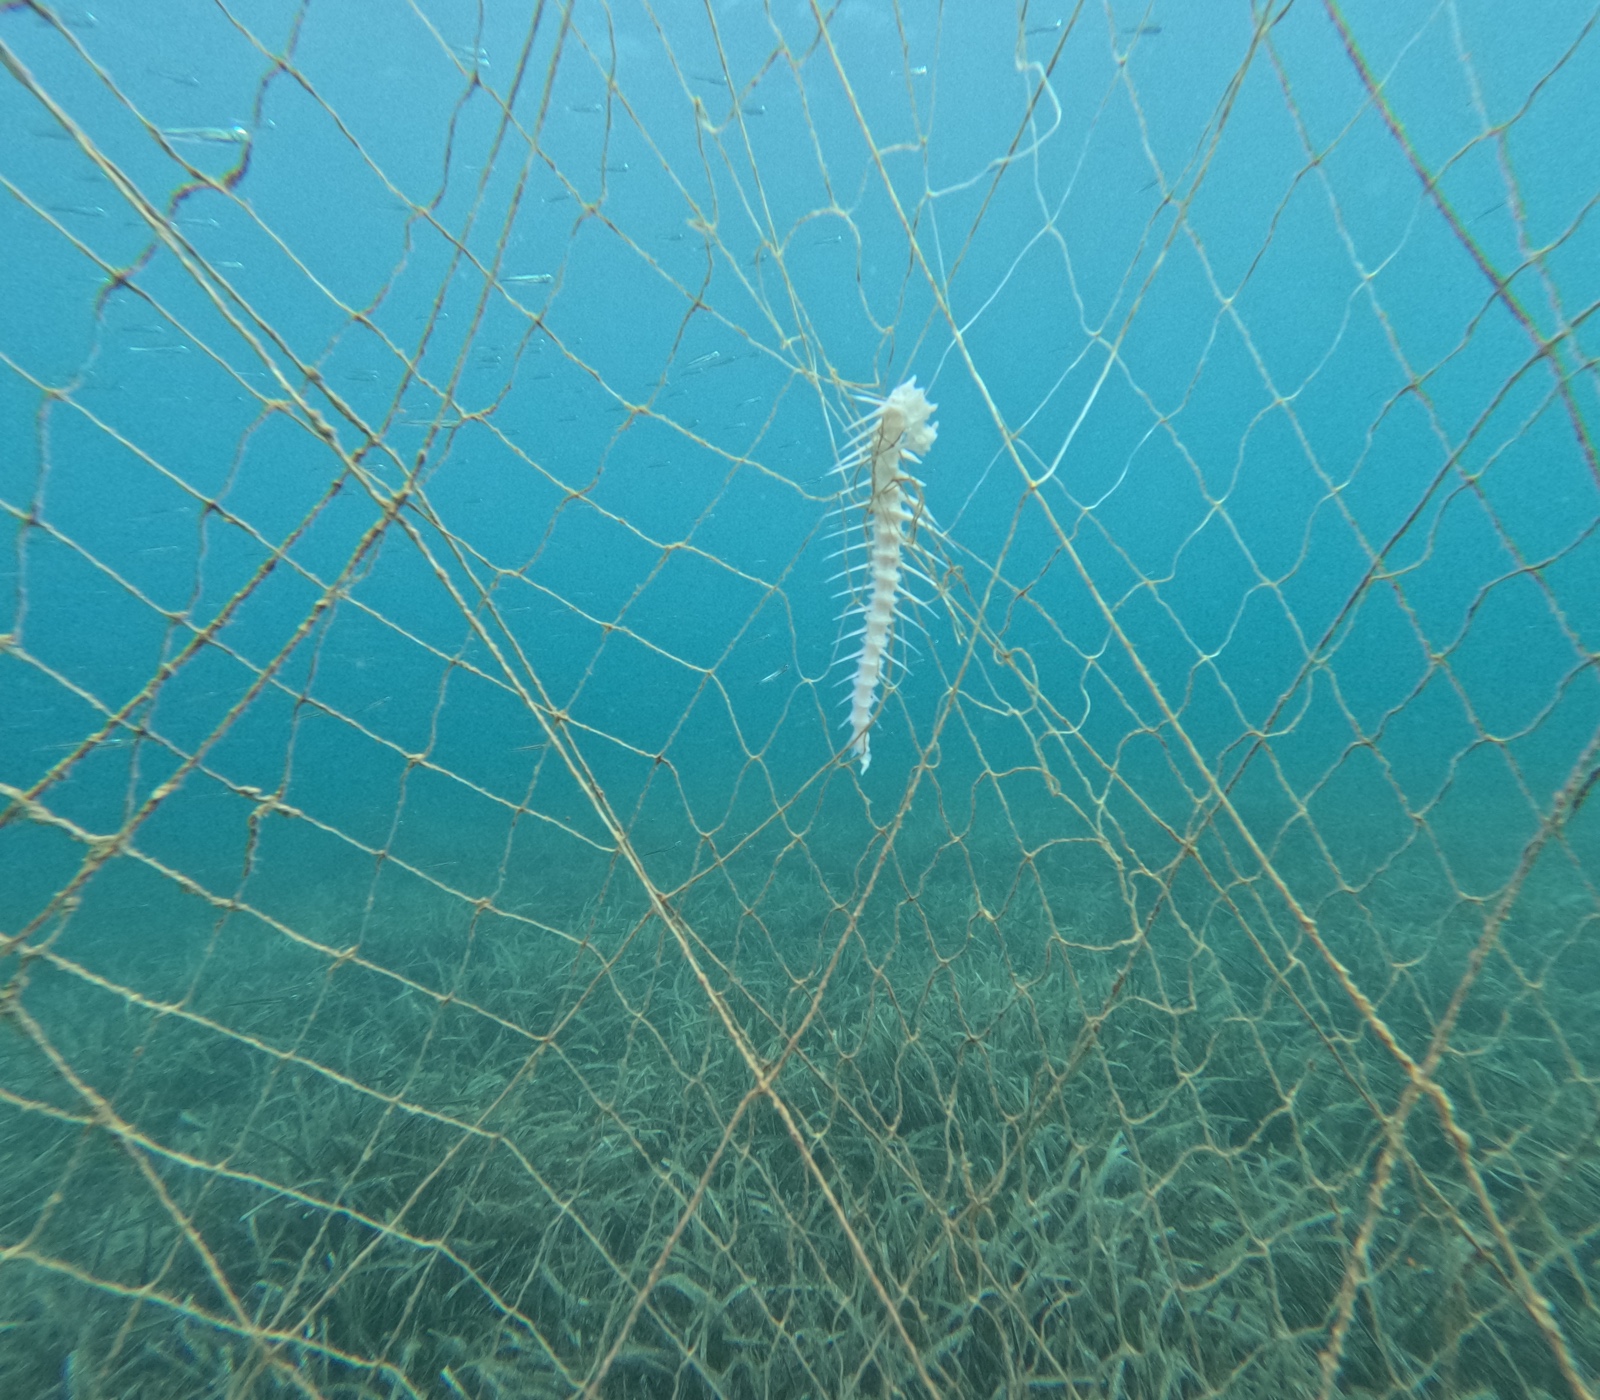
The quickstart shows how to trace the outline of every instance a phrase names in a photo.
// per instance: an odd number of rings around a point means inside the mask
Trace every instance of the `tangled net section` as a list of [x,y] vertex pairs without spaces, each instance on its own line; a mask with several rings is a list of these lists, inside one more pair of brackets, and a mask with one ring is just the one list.
[[[1593,310],[1600,304],[1600,34],[1593,8],[1289,4],[688,4],[685,0],[33,3],[0,4],[0,1167],[0,1392],[9,1397],[1289,1397],[1590,1397],[1600,1393],[1600,902],[1600,546]],[[917,463],[873,439],[883,482],[860,479],[869,406],[914,377],[939,415]],[[852,689],[867,610],[888,638],[873,686]],[[851,695],[870,710],[871,772],[852,762]]]

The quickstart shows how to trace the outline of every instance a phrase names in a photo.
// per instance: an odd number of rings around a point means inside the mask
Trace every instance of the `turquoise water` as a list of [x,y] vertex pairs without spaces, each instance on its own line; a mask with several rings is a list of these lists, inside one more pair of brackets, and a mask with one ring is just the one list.
[[[0,1396],[1586,1396],[1598,1391],[1595,997],[1600,467],[1589,312],[1600,295],[1593,10],[1381,7],[643,6],[149,6],[0,8],[0,506]],[[841,728],[866,539],[857,491],[832,472],[864,405],[913,375],[937,407],[938,437],[915,471],[893,660],[863,774]]]

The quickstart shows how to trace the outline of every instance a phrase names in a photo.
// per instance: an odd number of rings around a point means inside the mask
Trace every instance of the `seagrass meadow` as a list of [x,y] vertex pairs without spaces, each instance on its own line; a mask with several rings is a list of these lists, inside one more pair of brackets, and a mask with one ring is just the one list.
[[786,1400],[876,1397],[1031,1400],[1594,1400],[1600,1380],[1600,375],[1592,345],[1600,296],[1600,9],[1362,0],[1024,1],[370,0],[4,0],[0,8],[0,1389],[2,1400]]

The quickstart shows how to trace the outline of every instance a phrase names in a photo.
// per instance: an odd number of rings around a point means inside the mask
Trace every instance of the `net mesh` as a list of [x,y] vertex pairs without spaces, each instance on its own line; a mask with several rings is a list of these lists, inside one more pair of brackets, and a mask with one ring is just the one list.
[[[1592,8],[1364,3],[1106,6],[606,3],[126,4],[0,6],[0,499],[8,532],[0,642],[0,1391],[9,1396],[1592,1396],[1600,1389],[1597,927],[1600,543],[1594,420],[1600,38]],[[863,774],[838,709],[854,646],[832,576],[864,556],[856,485],[829,474],[863,407],[914,373],[939,409],[905,541],[909,588]]]

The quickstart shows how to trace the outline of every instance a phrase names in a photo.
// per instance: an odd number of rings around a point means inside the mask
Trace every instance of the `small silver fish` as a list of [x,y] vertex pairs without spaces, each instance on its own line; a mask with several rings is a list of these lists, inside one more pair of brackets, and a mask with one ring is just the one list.
[[250,131],[241,124],[228,127],[189,127],[163,128],[160,133],[168,142],[183,144],[241,144],[250,140]]
[[757,684],[764,685],[770,683],[778,679],[788,672],[790,665],[786,664],[761,679]]

